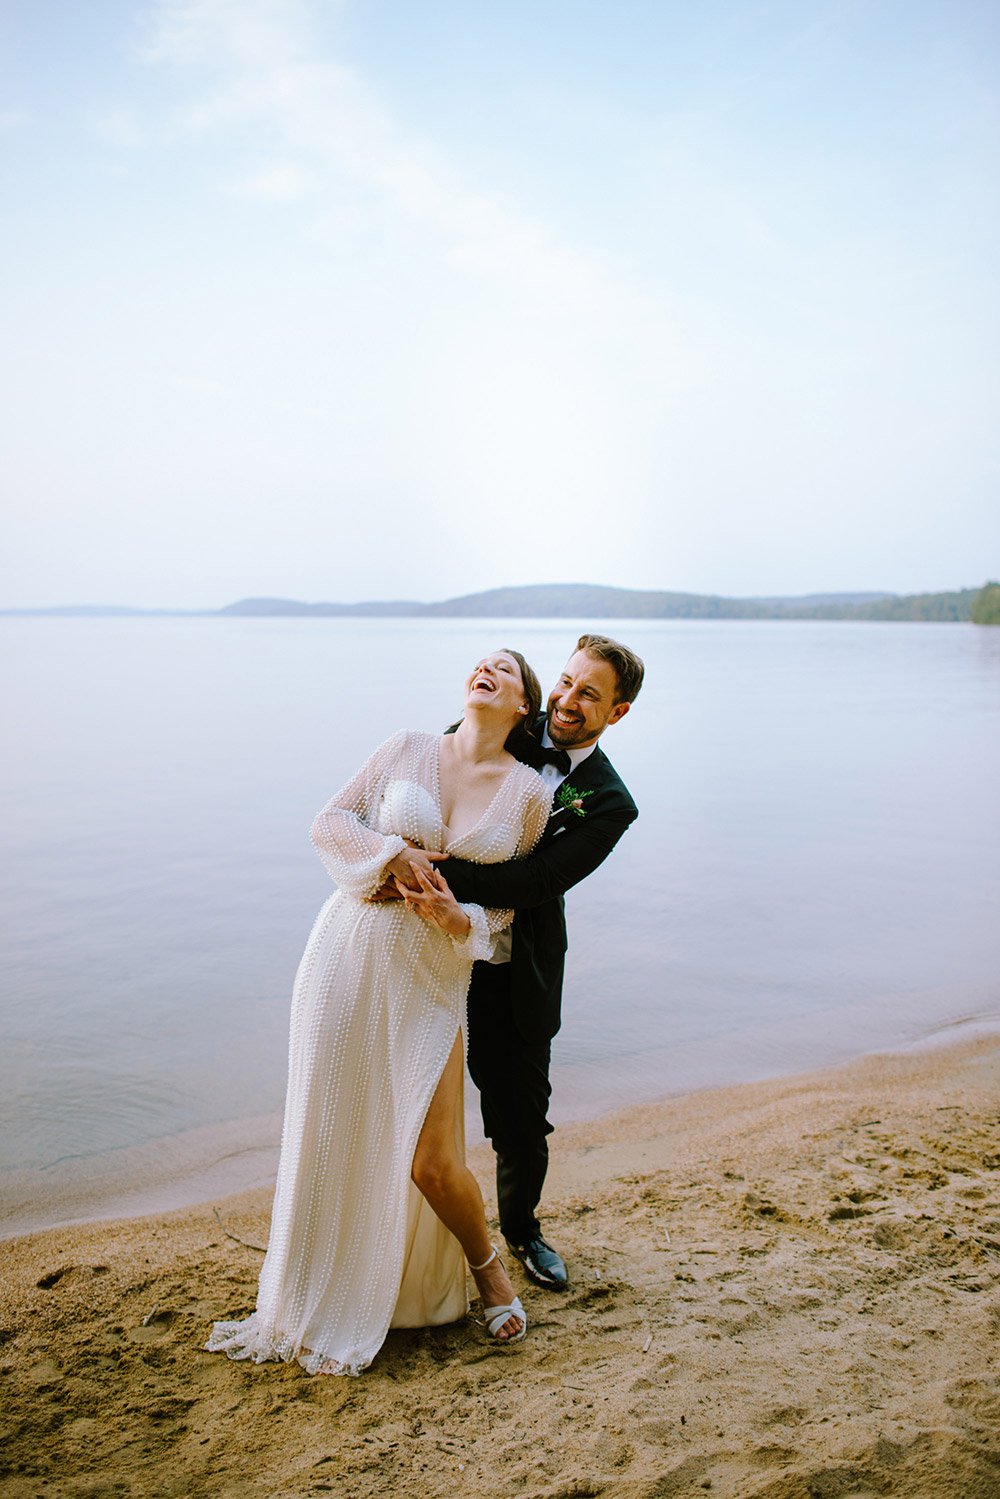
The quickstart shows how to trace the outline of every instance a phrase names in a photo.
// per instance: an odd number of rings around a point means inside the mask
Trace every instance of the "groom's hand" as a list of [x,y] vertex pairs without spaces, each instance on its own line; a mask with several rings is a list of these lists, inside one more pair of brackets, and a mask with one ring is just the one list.
[[420,868],[426,880],[434,873],[435,863],[448,859],[448,855],[443,852],[423,849],[408,840],[408,847],[394,858],[386,867],[386,881],[369,900],[402,899],[398,885],[419,892],[421,887],[415,871]]

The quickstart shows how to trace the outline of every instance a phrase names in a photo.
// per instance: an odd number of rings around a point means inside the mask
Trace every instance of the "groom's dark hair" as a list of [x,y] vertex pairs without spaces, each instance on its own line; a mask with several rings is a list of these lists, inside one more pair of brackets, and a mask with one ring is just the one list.
[[576,649],[608,663],[615,673],[618,685],[616,702],[632,703],[639,693],[644,677],[644,664],[640,657],[628,647],[611,638],[596,634],[584,634],[578,640]]

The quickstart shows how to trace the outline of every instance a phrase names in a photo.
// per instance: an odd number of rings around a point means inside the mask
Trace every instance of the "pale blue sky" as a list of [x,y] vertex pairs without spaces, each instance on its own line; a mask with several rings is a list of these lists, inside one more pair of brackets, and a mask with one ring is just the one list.
[[4,334],[2,466],[11,513],[0,579],[0,605],[92,602],[211,607],[253,593],[316,599],[439,598],[508,583],[561,580],[749,595],[876,587],[904,591],[973,585],[1000,571],[998,480],[998,9],[966,0],[777,0],[773,3],[529,0],[312,0],[19,0],[0,21],[5,226],[0,254]]

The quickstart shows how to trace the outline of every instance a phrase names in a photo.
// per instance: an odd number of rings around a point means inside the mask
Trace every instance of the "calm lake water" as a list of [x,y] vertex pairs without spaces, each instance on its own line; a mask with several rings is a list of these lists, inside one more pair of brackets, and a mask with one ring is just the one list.
[[[0,1180],[11,1230],[96,1210],[140,1178],[151,1204],[207,1195],[198,1182],[241,1187],[269,1171],[283,1093],[288,995],[301,949],[330,884],[306,837],[314,813],[379,741],[400,726],[438,728],[457,716],[465,673],[482,651],[506,644],[523,650],[549,686],[585,622],[556,620],[0,619],[5,735],[2,748],[4,1046],[0,1061]],[[569,896],[571,955],[553,1070],[556,1119],[576,1118],[702,1086],[779,1074],[1000,1022],[1000,631],[957,625],[625,620],[600,626],[632,643],[647,660],[647,684],[632,713],[602,741],[639,803],[641,817],[605,866]]]

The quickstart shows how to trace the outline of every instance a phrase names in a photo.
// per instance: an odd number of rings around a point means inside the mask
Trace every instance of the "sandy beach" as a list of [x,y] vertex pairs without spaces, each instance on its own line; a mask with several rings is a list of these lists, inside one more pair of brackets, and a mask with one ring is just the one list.
[[[0,1352],[4,1390],[0,1492],[6,1499],[76,1496],[235,1496],[516,1495],[523,1499],[667,1499],[711,1493],[725,1499],[996,1499],[1000,1486],[1000,1038],[990,1037],[937,1050],[868,1058],[834,1070],[697,1094],[560,1129],[554,1137],[545,1226],[569,1260],[574,1283],[564,1296],[534,1289],[514,1270],[531,1319],[528,1340],[513,1352],[490,1349],[472,1318],[448,1328],[391,1334],[377,1362],[360,1379],[311,1378],[296,1366],[235,1364],[200,1350],[211,1320],[250,1311],[271,1202],[267,1189],[157,1216],[50,1230],[0,1244]],[[471,1160],[486,1187],[491,1159],[481,1146]]]

